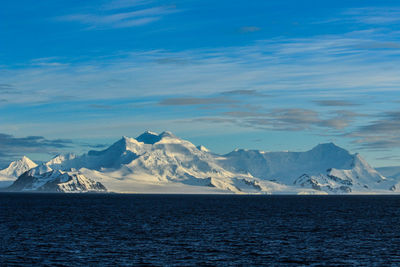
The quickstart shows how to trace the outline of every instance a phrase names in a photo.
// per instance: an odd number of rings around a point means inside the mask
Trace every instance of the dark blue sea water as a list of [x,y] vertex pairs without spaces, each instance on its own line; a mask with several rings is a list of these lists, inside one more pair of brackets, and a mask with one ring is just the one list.
[[61,266],[98,265],[172,265],[196,266],[201,265],[273,265],[316,265],[345,266],[349,265],[378,266],[400,265],[400,197],[394,196],[235,196],[142,195],[40,194],[13,194],[1,193],[0,198],[0,265],[57,265]]

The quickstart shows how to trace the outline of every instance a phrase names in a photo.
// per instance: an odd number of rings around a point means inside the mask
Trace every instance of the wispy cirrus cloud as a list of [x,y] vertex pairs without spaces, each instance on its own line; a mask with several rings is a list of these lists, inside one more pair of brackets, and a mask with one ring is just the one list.
[[[76,22],[85,25],[90,29],[120,28],[126,28],[140,26],[162,19],[163,16],[178,12],[180,11],[174,6],[156,6],[152,5],[148,6],[140,6],[152,2],[148,1],[115,1],[103,7],[106,12],[80,13],[66,15],[57,17],[56,20],[70,22]],[[130,10],[133,6],[134,10]]]
[[1,85],[0,83],[0,93],[4,95],[7,94],[17,94],[19,93],[17,89],[11,84],[2,83]]
[[360,23],[375,25],[384,25],[389,24],[396,23],[400,22],[400,8],[396,7],[364,7],[362,8],[354,8],[346,10],[343,14],[345,18],[349,19],[354,20]]
[[[57,66],[45,65],[39,68],[10,69],[0,74],[4,83],[12,84],[26,94],[24,97],[6,99],[11,102],[15,101],[20,102],[25,101],[32,102],[32,98],[44,100],[50,96],[69,94],[81,99],[108,99],[160,94],[165,95],[189,95],[194,91],[201,95],[228,92],[254,93],[246,90],[255,90],[258,94],[296,96],[303,98],[328,98],[329,102],[319,102],[319,104],[335,104],[331,101],[345,97],[352,102],[354,97],[359,98],[375,92],[396,92],[400,81],[400,72],[396,65],[400,62],[400,50],[396,49],[374,50],[363,48],[360,45],[382,38],[382,36],[364,32],[336,36],[321,36],[308,39],[293,39],[258,42],[254,45],[238,47],[227,47],[223,49],[206,49],[178,52],[156,51],[127,52],[102,58],[100,62],[95,60],[62,65],[63,62],[57,61]],[[179,65],[176,60],[171,61],[170,58],[178,58]],[[97,88],[94,96],[91,88]]]
[[[251,129],[299,131],[312,131],[316,133],[337,135],[341,133],[357,146],[362,145],[367,148],[383,147],[398,144],[395,137],[386,139],[386,134],[366,134],[361,131],[371,132],[371,128],[384,128],[386,124],[378,124],[383,118],[373,119],[379,116],[376,101],[384,103],[400,98],[398,87],[400,83],[400,50],[391,45],[383,49],[369,45],[387,42],[400,34],[393,32],[390,38],[385,34],[374,31],[362,31],[343,34],[287,39],[280,38],[256,42],[250,45],[208,49],[195,49],[176,52],[161,50],[139,51],[128,51],[91,60],[53,66],[30,67],[10,69],[0,73],[0,77],[4,84],[10,84],[21,91],[19,95],[3,95],[3,100],[11,104],[54,103],[64,100],[66,95],[73,96],[70,101],[92,101],[101,105],[90,106],[91,110],[115,111],[108,105],[111,100],[147,98],[157,110],[166,113],[173,107],[183,108],[181,112],[171,119],[191,121],[195,119],[204,123],[222,122]],[[214,107],[203,114],[186,112],[192,106]],[[357,113],[361,107],[371,113],[368,118]],[[384,106],[388,113],[393,107]]]

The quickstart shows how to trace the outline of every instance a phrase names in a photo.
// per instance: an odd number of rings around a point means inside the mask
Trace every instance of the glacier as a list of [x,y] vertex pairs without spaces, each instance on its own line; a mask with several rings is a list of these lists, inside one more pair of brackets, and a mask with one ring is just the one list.
[[358,153],[354,154],[332,143],[320,144],[306,152],[269,152],[258,150],[237,149],[225,155],[215,154],[202,145],[197,146],[168,132],[156,133],[147,131],[135,138],[123,137],[105,150],[93,150],[81,155],[70,154],[59,155],[47,162],[37,165],[24,157],[24,161],[30,164],[13,163],[9,166],[14,166],[0,172],[14,178],[14,182],[8,189],[14,191],[92,192],[141,193],[234,194],[386,194],[400,192],[398,179],[385,177],[367,163]]

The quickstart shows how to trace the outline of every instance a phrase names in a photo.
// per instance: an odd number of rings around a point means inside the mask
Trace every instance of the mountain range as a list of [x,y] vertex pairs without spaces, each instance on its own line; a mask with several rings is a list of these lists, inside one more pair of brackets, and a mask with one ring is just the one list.
[[66,154],[57,156],[49,161],[38,165],[26,157],[10,164],[8,168],[0,171],[0,181],[8,181],[7,191],[74,192],[103,192],[134,193],[207,193],[294,194],[348,194],[394,193],[400,190],[398,177],[386,177],[373,168],[358,154],[352,154],[332,143],[320,144],[305,152],[269,152],[257,150],[238,149],[224,155],[214,154],[203,146],[196,146],[190,142],[179,138],[169,132],[159,134],[147,131],[136,138],[123,137],[105,150],[98,151],[94,150],[82,155]]

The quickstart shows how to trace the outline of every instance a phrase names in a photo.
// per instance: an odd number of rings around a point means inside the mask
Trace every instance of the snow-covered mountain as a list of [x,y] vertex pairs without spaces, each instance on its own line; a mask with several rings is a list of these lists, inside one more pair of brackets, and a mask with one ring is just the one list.
[[257,150],[236,150],[222,157],[219,161],[226,169],[236,172],[243,173],[249,173],[254,176],[266,180],[274,181],[288,185],[292,185],[320,190],[331,193],[347,193],[355,191],[359,192],[370,191],[370,189],[389,189],[385,188],[386,182],[386,178],[380,174],[374,169],[358,154],[351,154],[346,150],[339,147],[332,143],[321,144],[306,152],[265,152]]
[[20,176],[23,173],[37,166],[37,164],[24,155],[22,158],[16,161],[11,162],[8,167],[2,170],[0,170],[0,176],[12,178],[16,178]]
[[[146,132],[136,138],[124,137],[103,151],[91,151],[81,156],[70,155],[64,156],[58,156],[45,164],[52,169],[71,170],[79,170],[87,176],[100,181],[109,189],[113,191],[134,192],[141,192],[140,187],[159,187],[160,192],[169,191],[178,192],[190,190],[186,192],[208,192],[217,191],[242,192],[242,187],[253,192],[263,192],[268,190],[256,184],[256,180],[249,175],[232,173],[218,165],[211,154],[201,150],[191,143],[181,139],[168,132],[158,134],[151,132]],[[194,189],[189,187],[199,187]]]
[[110,191],[114,192],[147,193],[266,193],[313,194],[328,193],[332,194],[341,193],[385,193],[396,191],[393,187],[398,182],[386,178],[369,165],[359,154],[351,154],[346,150],[331,143],[321,144],[306,152],[267,152],[256,150],[247,150],[239,149],[225,155],[220,155],[212,153],[203,146],[195,146],[190,142],[179,138],[168,132],[160,133],[146,132],[135,138],[123,137],[105,150],[89,152],[79,156],[71,154],[57,156],[42,166],[36,167],[44,169],[39,174],[28,175],[42,181],[67,174],[70,178],[72,174],[81,175],[87,179],[100,182]]
[[37,166],[37,164],[24,155],[22,158],[16,161],[11,162],[7,168],[0,170],[0,187],[5,187],[11,184],[22,174],[27,171]]
[[66,192],[70,193],[77,192],[107,192],[106,188],[100,183],[87,178],[78,172],[66,172],[58,170],[51,170],[47,165],[41,165],[24,173],[6,190],[12,192],[16,191],[18,192],[22,191],[35,192]]

